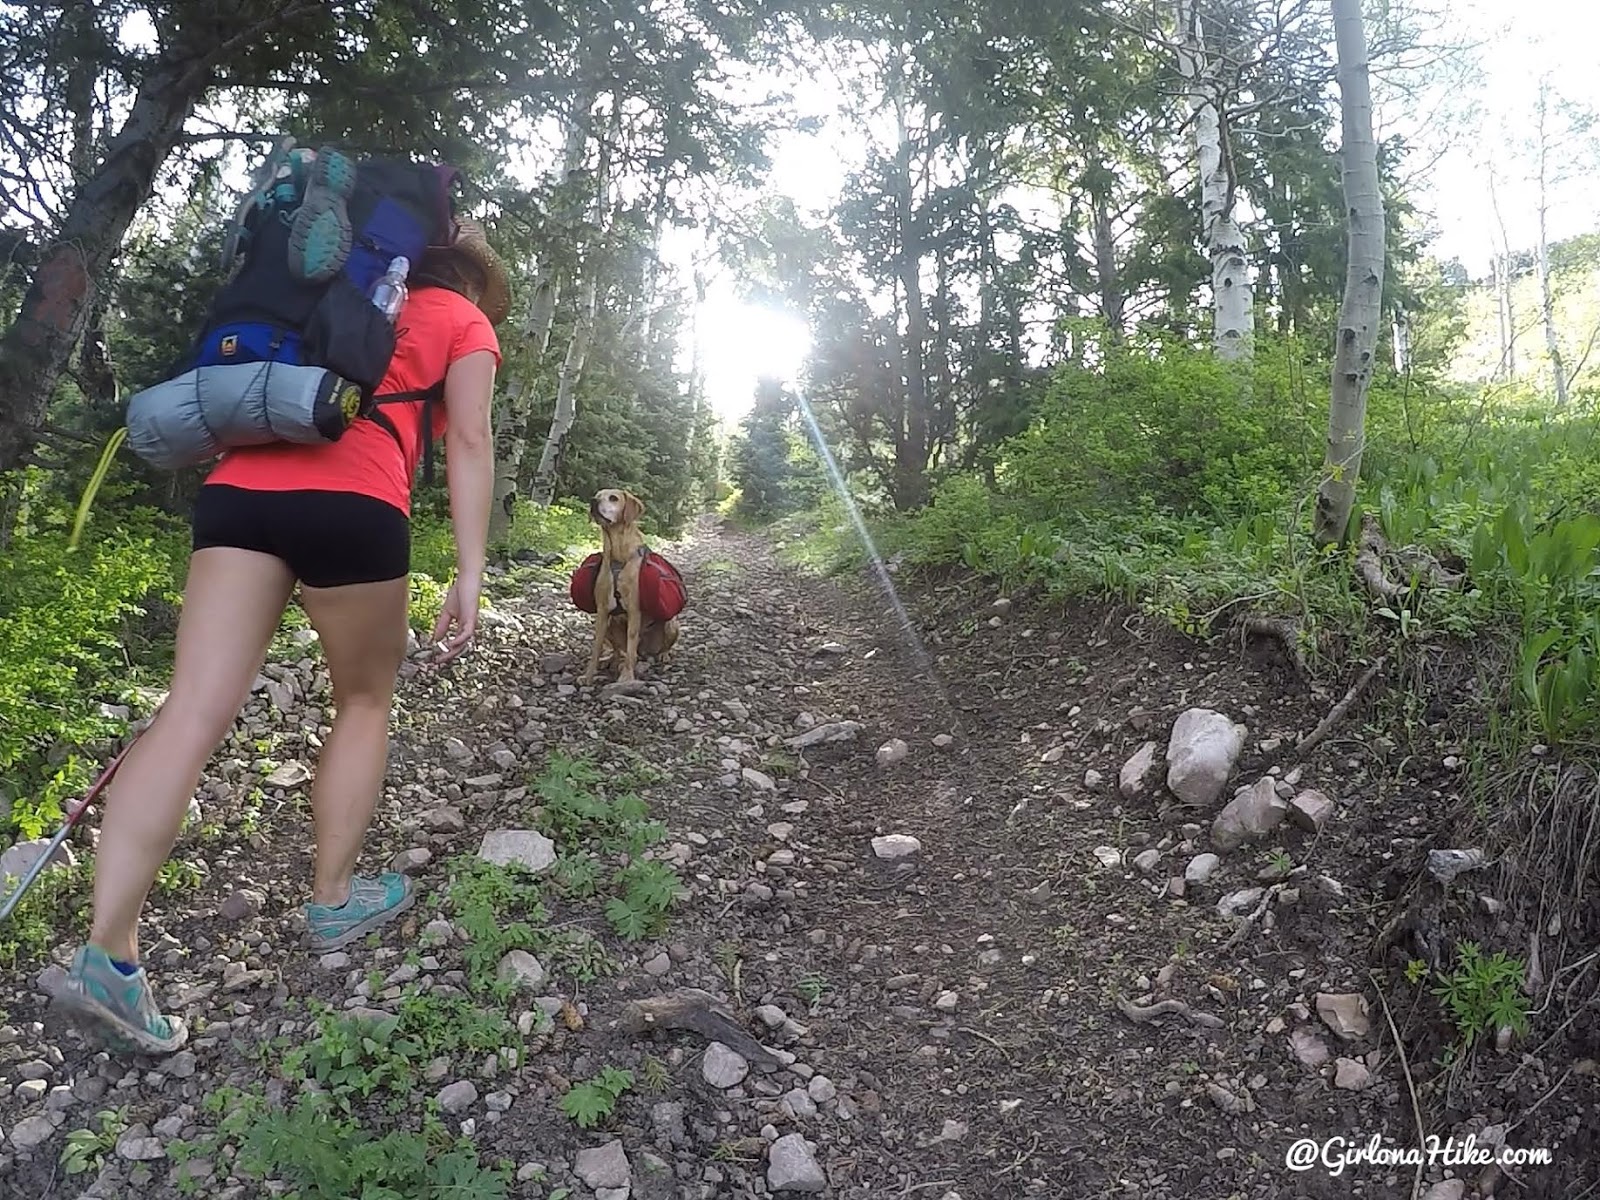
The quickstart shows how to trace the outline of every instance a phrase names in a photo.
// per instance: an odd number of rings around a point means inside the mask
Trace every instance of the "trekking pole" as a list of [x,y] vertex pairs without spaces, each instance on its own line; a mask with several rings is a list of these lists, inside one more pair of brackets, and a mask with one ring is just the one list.
[[24,874],[19,883],[0,906],[0,920],[6,919],[14,911],[22,897],[37,879],[93,801],[109,782],[139,735],[135,736],[105,768],[74,809],[70,812],[61,828]]

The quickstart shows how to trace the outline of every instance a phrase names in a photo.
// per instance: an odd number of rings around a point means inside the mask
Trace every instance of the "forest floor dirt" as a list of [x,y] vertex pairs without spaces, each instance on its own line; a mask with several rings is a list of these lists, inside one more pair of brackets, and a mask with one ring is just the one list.
[[[188,1194],[236,1199],[285,1191],[249,1178],[204,1101],[227,1086],[293,1095],[274,1063],[309,1036],[314,1003],[353,1013],[400,1012],[408,995],[452,996],[521,1024],[516,1061],[484,1040],[442,1032],[398,1105],[365,1115],[405,1127],[434,1099],[451,1131],[467,1129],[486,1160],[514,1163],[509,1196],[650,1200],[816,1194],[843,1198],[1160,1197],[1571,1197],[1600,1190],[1600,1096],[1590,1022],[1500,1053],[1483,1046],[1446,1071],[1438,1003],[1419,989],[1398,990],[1369,953],[1456,782],[1444,742],[1420,755],[1372,727],[1380,706],[1367,699],[1292,773],[1283,761],[1358,675],[1308,684],[1271,650],[1195,642],[1127,610],[1002,601],[964,577],[900,579],[902,612],[872,577],[822,581],[781,566],[769,540],[707,519],[667,551],[689,580],[681,646],[635,696],[575,686],[588,632],[555,573],[521,569],[469,660],[448,672],[406,671],[388,793],[372,832],[367,867],[400,856],[422,892],[413,912],[377,937],[324,960],[303,950],[300,908],[309,879],[304,779],[285,763],[312,766],[327,696],[315,657],[271,664],[235,738],[210,769],[181,856],[199,865],[198,885],[154,896],[145,936],[157,990],[196,1030],[181,1055],[129,1067],[46,1023],[47,963],[0,984],[0,1195],[37,1198]],[[550,754],[591,761],[597,794],[636,790],[666,834],[650,854],[675,866],[685,891],[658,937],[623,941],[605,917],[606,882],[621,859],[601,846],[599,888],[546,888],[546,925],[563,933],[523,991],[473,992],[474,932],[447,882],[491,830],[551,830]],[[1212,810],[1168,813],[1159,763],[1176,716],[1191,706],[1219,710],[1249,730],[1227,794],[1276,770],[1286,792],[1321,791],[1334,805],[1320,833],[1286,822],[1264,840],[1209,860]],[[1334,1157],[1371,1144],[1402,1155],[1419,1148],[1419,1119],[1429,1136],[1552,1151],[1550,1166],[1426,1165],[1418,1192],[1410,1163],[1290,1169],[1285,1156],[1307,1138]],[[684,1031],[635,1032],[626,1005],[686,988],[711,992],[776,1061]],[[582,1129],[557,1104],[567,1089],[612,1067],[635,1080],[594,1128]],[[68,1176],[60,1162],[67,1135],[107,1109],[121,1114],[91,1170]],[[1156,787],[1135,800],[1119,793],[1119,772],[1144,741],[1157,743]],[[839,740],[798,748],[793,740],[829,724]],[[1128,1013],[1166,1000],[1188,1007],[1144,1019]],[[511,901],[495,911],[502,930],[523,917]],[[1225,896],[1254,922],[1218,912]]]

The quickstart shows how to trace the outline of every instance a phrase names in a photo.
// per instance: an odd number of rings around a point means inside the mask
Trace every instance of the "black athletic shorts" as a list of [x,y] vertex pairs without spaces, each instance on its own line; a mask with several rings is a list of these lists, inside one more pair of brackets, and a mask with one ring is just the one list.
[[317,490],[263,491],[209,483],[201,488],[193,516],[193,548],[233,547],[271,555],[284,561],[305,586],[321,588],[394,580],[409,573],[410,533],[408,516],[386,502],[356,493]]

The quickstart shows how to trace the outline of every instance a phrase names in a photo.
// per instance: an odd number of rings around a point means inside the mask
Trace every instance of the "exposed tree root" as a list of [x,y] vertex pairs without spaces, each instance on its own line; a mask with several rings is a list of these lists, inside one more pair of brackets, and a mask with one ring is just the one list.
[[1226,1022],[1212,1014],[1195,1010],[1185,1003],[1175,999],[1168,999],[1146,1006],[1137,1005],[1119,996],[1116,1002],[1119,1009],[1129,1020],[1138,1023],[1148,1023],[1166,1015],[1178,1015],[1201,1027],[1216,1029],[1224,1027]]
[[747,1059],[769,1065],[780,1065],[778,1059],[741,1027],[731,1011],[714,996],[700,989],[682,988],[668,994],[629,1002],[624,1008],[618,1025],[633,1037],[655,1030],[671,1029],[696,1032],[709,1041],[720,1041]]
[[1408,576],[1422,579],[1432,587],[1449,590],[1458,590],[1464,585],[1465,575],[1448,570],[1430,551],[1422,547],[1407,546],[1391,552],[1374,514],[1363,514],[1354,568],[1365,589],[1374,600],[1389,602],[1404,594],[1408,589],[1406,584],[1391,579],[1383,563],[1386,557],[1392,558]]
[[1388,578],[1383,565],[1383,556],[1387,550],[1387,544],[1373,515],[1369,513],[1362,515],[1360,526],[1361,530],[1355,562],[1355,571],[1372,599],[1387,601],[1392,600],[1405,590],[1402,586]]
[[1297,676],[1303,679],[1309,675],[1309,669],[1300,641],[1298,623],[1288,618],[1246,615],[1239,618],[1241,638],[1260,637],[1277,642],[1283,649],[1290,661]]
[[1272,903],[1285,888],[1285,884],[1279,883],[1269,887],[1252,912],[1245,916],[1231,936],[1218,949],[1218,954],[1230,951],[1246,939],[1265,913]]
[[1465,584],[1465,574],[1450,571],[1430,552],[1420,547],[1408,546],[1395,551],[1396,559],[1407,571],[1424,579],[1433,587],[1448,590],[1460,590]]
[[1339,722],[1344,719],[1351,707],[1387,664],[1387,656],[1383,656],[1365,671],[1311,733],[1299,742],[1293,752],[1291,762],[1298,761],[1324,740]]

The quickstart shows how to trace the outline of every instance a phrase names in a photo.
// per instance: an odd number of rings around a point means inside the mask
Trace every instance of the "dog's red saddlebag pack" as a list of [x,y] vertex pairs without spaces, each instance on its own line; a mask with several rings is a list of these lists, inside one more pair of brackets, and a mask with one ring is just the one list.
[[[663,622],[676,617],[686,605],[686,586],[680,573],[667,559],[654,551],[645,555],[640,571],[640,605],[645,618]],[[587,613],[595,613],[596,578],[601,567],[602,554],[594,553],[587,557],[574,573],[570,581],[569,594],[574,606]]]

